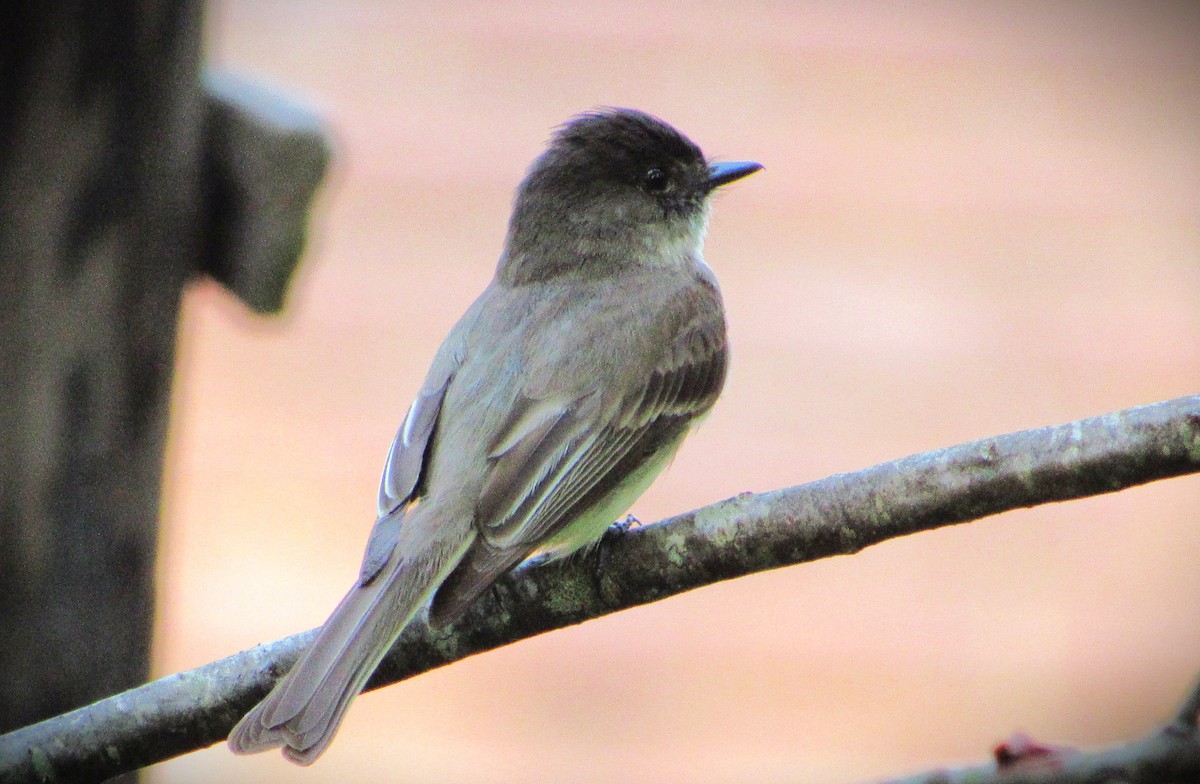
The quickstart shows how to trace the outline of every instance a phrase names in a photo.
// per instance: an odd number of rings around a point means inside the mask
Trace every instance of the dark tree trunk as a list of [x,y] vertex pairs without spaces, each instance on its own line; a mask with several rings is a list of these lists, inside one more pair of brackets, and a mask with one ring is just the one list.
[[183,284],[198,266],[202,111],[198,2],[10,3],[0,97],[0,355],[0,582],[0,731],[15,728],[137,684],[148,676],[159,488],[177,312]]
[[266,180],[280,162],[277,118],[258,124],[272,130],[252,139],[256,118],[240,114],[235,100],[207,95],[201,77],[201,3],[197,0],[7,3],[0,49],[0,674],[0,733],[51,716],[143,682],[148,673],[160,483],[178,307],[184,284],[195,273],[209,271],[260,309],[277,309],[301,243],[304,213],[328,153],[308,135],[300,186],[238,182],[240,175]]

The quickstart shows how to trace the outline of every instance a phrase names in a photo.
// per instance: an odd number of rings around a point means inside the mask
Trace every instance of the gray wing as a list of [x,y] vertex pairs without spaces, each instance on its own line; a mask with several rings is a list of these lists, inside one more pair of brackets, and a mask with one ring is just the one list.
[[451,376],[447,376],[438,387],[421,389],[410,408],[393,441],[381,476],[377,502],[378,516],[382,518],[412,499],[421,475],[426,450],[438,418]]
[[425,383],[412,404],[394,439],[382,473],[378,495],[378,517],[371,532],[361,568],[359,581],[362,586],[369,583],[380,571],[390,557],[404,518],[404,507],[422,493],[423,473],[428,452],[448,387],[461,362],[461,356],[444,345],[435,360]]
[[604,497],[625,478],[665,446],[679,440],[696,418],[708,412],[722,389],[726,368],[726,347],[722,323],[695,326],[680,337],[666,359],[648,375],[643,385],[621,399],[607,403],[601,389],[573,400],[520,400],[490,454],[491,468],[477,506],[477,522],[485,539],[494,549],[526,551],[552,536]]
[[437,592],[429,616],[438,626],[456,620],[499,575],[535,551],[569,525],[605,503],[623,482],[665,449],[673,449],[694,422],[711,408],[724,383],[727,358],[723,325],[717,322],[684,334],[667,360],[648,374],[644,384],[606,409],[601,389],[571,400],[520,398],[489,455],[491,469],[477,504],[476,525],[482,535]]

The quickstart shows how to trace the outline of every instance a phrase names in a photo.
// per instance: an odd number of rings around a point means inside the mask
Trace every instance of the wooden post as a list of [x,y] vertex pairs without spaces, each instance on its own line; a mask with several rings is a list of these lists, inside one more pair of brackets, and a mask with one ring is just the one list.
[[17,3],[6,10],[0,60],[0,674],[0,733],[142,683],[148,677],[160,484],[178,308],[183,287],[197,273],[215,276],[258,311],[278,310],[300,251],[309,204],[328,160],[328,150],[311,114],[234,78],[201,76],[201,3],[195,0]]

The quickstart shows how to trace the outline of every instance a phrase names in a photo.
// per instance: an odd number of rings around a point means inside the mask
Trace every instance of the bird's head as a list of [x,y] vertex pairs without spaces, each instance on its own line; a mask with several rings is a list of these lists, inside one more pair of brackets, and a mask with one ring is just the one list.
[[699,147],[672,126],[646,113],[629,109],[607,109],[581,114],[560,127],[544,153],[535,160],[517,191],[501,273],[515,283],[563,274],[599,274],[630,264],[672,263],[692,253],[699,258],[707,221],[709,198],[716,188],[761,169],[759,163],[709,163]]

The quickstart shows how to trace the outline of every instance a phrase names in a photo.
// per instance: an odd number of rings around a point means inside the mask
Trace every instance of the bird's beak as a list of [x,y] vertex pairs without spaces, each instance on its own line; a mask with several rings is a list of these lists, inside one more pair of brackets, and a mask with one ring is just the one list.
[[730,183],[761,170],[763,166],[756,162],[746,161],[738,162],[723,162],[710,164],[708,171],[708,186],[710,191]]

